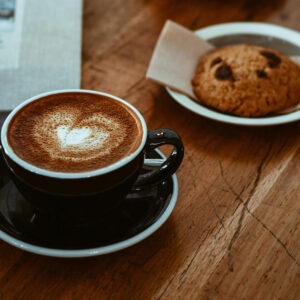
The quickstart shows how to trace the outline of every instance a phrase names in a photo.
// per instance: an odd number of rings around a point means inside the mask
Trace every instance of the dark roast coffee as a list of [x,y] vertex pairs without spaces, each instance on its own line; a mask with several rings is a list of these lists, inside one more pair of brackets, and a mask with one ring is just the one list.
[[132,109],[121,102],[101,95],[81,93],[73,93],[53,94],[32,102],[20,109],[10,122],[7,133],[8,142],[14,152],[23,160],[40,168],[52,171],[65,172],[83,172],[95,170],[108,166],[126,157],[135,151],[141,143],[143,132],[141,121]]

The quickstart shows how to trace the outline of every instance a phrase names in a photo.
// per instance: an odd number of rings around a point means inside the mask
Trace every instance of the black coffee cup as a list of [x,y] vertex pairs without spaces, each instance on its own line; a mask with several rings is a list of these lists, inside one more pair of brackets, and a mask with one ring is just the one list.
[[[69,226],[75,226],[96,223],[100,216],[107,214],[118,207],[122,201],[133,187],[137,188],[160,182],[175,173],[182,161],[184,152],[182,141],[175,131],[168,129],[159,129],[148,131],[142,115],[131,105],[125,101],[112,95],[100,92],[85,90],[62,90],[39,95],[24,102],[12,111],[4,122],[1,133],[2,153],[12,178],[21,193],[41,216],[46,215],[56,222]],[[55,172],[40,168],[25,161],[15,153],[8,141],[7,134],[10,121],[24,106],[50,95],[60,95],[64,93],[87,94],[104,96],[126,105],[142,123],[142,135],[137,149],[124,158],[105,167],[91,171],[74,173]],[[141,171],[145,163],[145,155],[160,146],[166,144],[173,145],[174,149],[168,158],[154,170],[141,175]]]

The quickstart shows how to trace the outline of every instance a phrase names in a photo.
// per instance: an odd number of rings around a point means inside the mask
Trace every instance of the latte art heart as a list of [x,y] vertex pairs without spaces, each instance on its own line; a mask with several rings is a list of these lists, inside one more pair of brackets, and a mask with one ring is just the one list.
[[141,141],[142,133],[142,127],[139,119],[131,109],[126,105],[108,97],[82,93],[67,93],[56,95],[50,95],[28,104],[19,111],[11,122],[8,135],[10,144],[14,152],[25,161],[42,168],[55,171],[70,172],[81,172],[98,169],[110,165],[119,160],[126,157],[136,150]]
[[[104,115],[101,112],[93,114],[85,118],[81,118],[81,113],[76,109],[72,109],[67,112],[56,112],[48,113],[44,119],[40,119],[40,122],[37,122],[34,130],[36,137],[36,142],[53,158],[59,158],[63,157],[66,160],[81,161],[93,159],[98,156],[102,156],[111,152],[113,148],[117,148],[124,139],[124,130],[118,120],[115,120]],[[114,139],[108,143],[109,138],[112,132],[117,136]],[[47,139],[43,139],[43,137],[47,136]],[[50,143],[52,147],[48,147]]]
[[105,143],[105,142],[109,136],[109,133],[97,128],[93,130],[91,127],[75,128],[72,129],[68,126],[58,126],[56,129],[57,136],[60,144],[61,149],[70,149],[71,147],[76,148],[80,151],[81,150],[86,151],[87,147],[92,148],[96,148]]
[[79,128],[71,129],[67,126],[57,126],[56,131],[57,135],[60,142],[61,147],[64,148],[74,145],[75,145],[80,148],[81,147],[85,148],[85,145],[89,136],[91,135],[91,129],[89,128]]

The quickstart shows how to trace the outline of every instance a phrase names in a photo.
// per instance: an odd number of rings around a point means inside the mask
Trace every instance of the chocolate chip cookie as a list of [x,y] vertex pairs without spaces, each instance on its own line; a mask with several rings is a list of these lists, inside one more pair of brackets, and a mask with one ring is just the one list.
[[300,102],[300,67],[283,54],[275,50],[252,45],[233,45],[218,48],[201,57],[194,77],[192,81],[194,92],[200,103],[224,112],[235,115],[246,117],[256,117],[279,111],[293,106]]

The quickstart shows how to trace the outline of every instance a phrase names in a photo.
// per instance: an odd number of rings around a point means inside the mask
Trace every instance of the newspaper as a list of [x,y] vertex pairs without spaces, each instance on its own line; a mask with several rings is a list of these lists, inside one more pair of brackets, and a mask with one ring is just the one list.
[[20,103],[28,98],[43,92],[61,89],[76,88],[80,88],[81,64],[81,38],[82,16],[82,0],[53,0],[49,1],[33,0],[0,0],[0,111],[10,110]]
[[1,0],[0,3],[0,69],[18,68],[20,52],[23,15],[23,10],[24,0],[18,0],[18,9],[16,9],[16,4],[15,0]]

